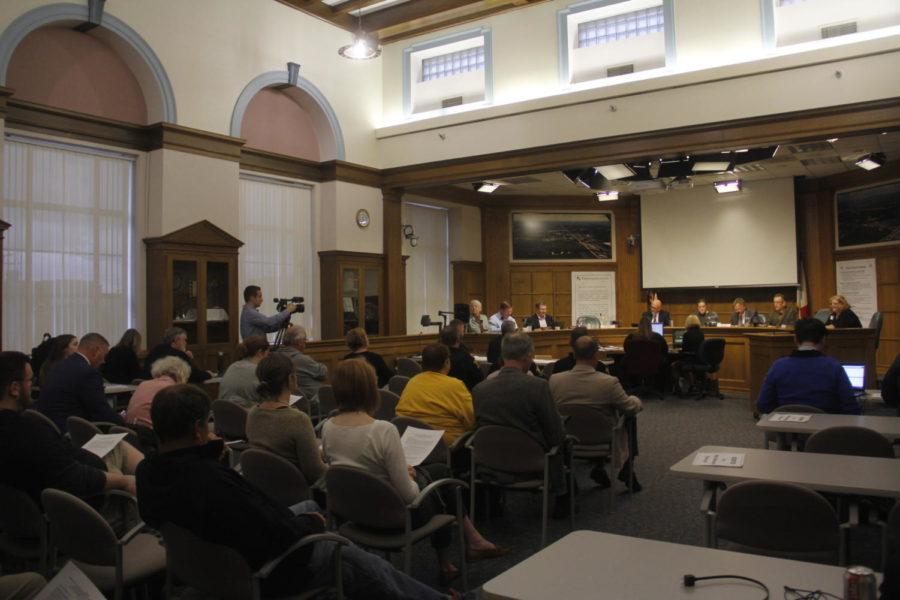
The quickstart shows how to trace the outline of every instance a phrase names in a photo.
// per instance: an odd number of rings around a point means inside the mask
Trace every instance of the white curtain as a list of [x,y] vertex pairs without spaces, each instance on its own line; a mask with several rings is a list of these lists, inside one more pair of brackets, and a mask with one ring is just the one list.
[[422,315],[429,314],[433,320],[437,320],[439,311],[452,311],[449,259],[449,233],[448,210],[441,208],[409,203],[405,203],[405,218],[404,223],[412,226],[418,239],[416,247],[412,247],[408,240],[404,240],[403,253],[409,256],[406,266],[406,294],[407,334],[415,334],[421,331],[436,333],[436,328],[423,329],[420,323]]
[[313,281],[312,189],[306,185],[252,175],[242,174],[240,184],[240,238],[245,244],[240,250],[240,293],[246,285],[258,285],[263,289],[264,303],[259,310],[268,316],[275,313],[274,298],[301,296],[305,298],[306,312],[292,316],[292,324],[301,324],[313,335],[316,322]]
[[82,335],[89,332],[98,332],[114,343],[132,323],[132,220],[134,157],[90,148],[18,137],[8,136],[3,147],[3,190],[2,219],[13,225],[6,233],[3,256],[3,348],[28,351],[39,342],[42,333]]

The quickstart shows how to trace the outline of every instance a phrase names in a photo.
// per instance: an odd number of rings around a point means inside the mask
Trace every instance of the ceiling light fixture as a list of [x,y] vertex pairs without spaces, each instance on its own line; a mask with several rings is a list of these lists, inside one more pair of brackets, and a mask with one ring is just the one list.
[[635,175],[635,171],[626,164],[616,164],[610,165],[596,167],[596,170],[608,180],[616,180],[631,177]]
[[378,57],[382,53],[382,48],[378,43],[376,39],[369,35],[363,30],[361,22],[361,13],[357,12],[359,26],[357,31],[353,37],[353,42],[340,48],[338,52],[341,56],[349,59],[360,60],[370,59]]
[[715,182],[714,185],[716,192],[721,194],[726,193],[739,192],[741,189],[741,180],[732,180],[730,181],[725,181]]
[[726,160],[699,160],[694,163],[692,168],[693,172],[720,172],[731,171],[734,167],[733,162]]
[[597,200],[602,202],[607,201],[613,201],[619,199],[619,192],[616,190],[609,190],[605,191],[601,191],[596,193]]
[[483,181],[481,182],[477,182],[472,184],[474,190],[478,192],[485,193],[492,193],[502,185],[500,183],[494,182]]
[[830,138],[826,139],[827,142],[832,144],[839,140],[839,138],[837,137],[832,137],[834,138]]
[[855,162],[856,166],[868,171],[876,169],[884,165],[886,158],[885,153],[873,153],[862,156]]

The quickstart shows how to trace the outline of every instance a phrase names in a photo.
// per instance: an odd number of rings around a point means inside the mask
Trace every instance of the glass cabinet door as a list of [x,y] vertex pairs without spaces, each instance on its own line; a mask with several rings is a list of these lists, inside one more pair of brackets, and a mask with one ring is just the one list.
[[229,299],[229,263],[216,261],[206,261],[206,339],[207,343],[223,343],[229,341],[229,322],[232,315]]
[[360,325],[359,299],[360,289],[360,270],[356,268],[343,268],[342,273],[341,300],[342,304],[343,324],[343,335]]
[[172,265],[173,274],[172,297],[172,325],[183,328],[187,332],[189,343],[196,343],[198,331],[198,262],[193,260],[173,260]]
[[379,269],[372,269],[368,268],[364,270],[365,316],[365,329],[367,334],[376,335],[380,333],[380,285],[381,273]]

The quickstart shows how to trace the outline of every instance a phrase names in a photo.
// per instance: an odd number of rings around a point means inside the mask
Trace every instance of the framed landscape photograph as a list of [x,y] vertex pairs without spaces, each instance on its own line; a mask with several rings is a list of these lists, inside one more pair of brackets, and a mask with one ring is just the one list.
[[614,241],[613,214],[609,211],[576,212],[524,211],[511,213],[511,261],[519,262],[609,262],[614,260]]
[[835,195],[835,224],[836,248],[841,249],[896,244],[900,243],[900,180],[872,186],[839,191]]

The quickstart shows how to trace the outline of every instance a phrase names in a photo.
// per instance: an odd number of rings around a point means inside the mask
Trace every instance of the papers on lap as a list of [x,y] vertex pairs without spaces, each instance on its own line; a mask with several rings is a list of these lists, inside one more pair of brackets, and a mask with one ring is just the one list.
[[114,449],[116,445],[124,439],[127,434],[123,433],[115,434],[97,434],[86,443],[82,448],[96,455],[102,459]]
[[47,584],[33,600],[105,600],[104,596],[79,568],[70,561]]
[[298,395],[290,394],[289,406],[292,406],[302,399],[302,395]]
[[697,453],[692,462],[693,466],[715,466],[741,468],[744,464],[745,454],[727,453]]
[[775,413],[769,416],[768,420],[775,422],[808,422],[812,416],[808,414]]
[[407,427],[401,439],[401,444],[403,448],[408,466],[418,466],[432,451],[440,440],[444,432],[443,430],[429,430],[413,427]]

